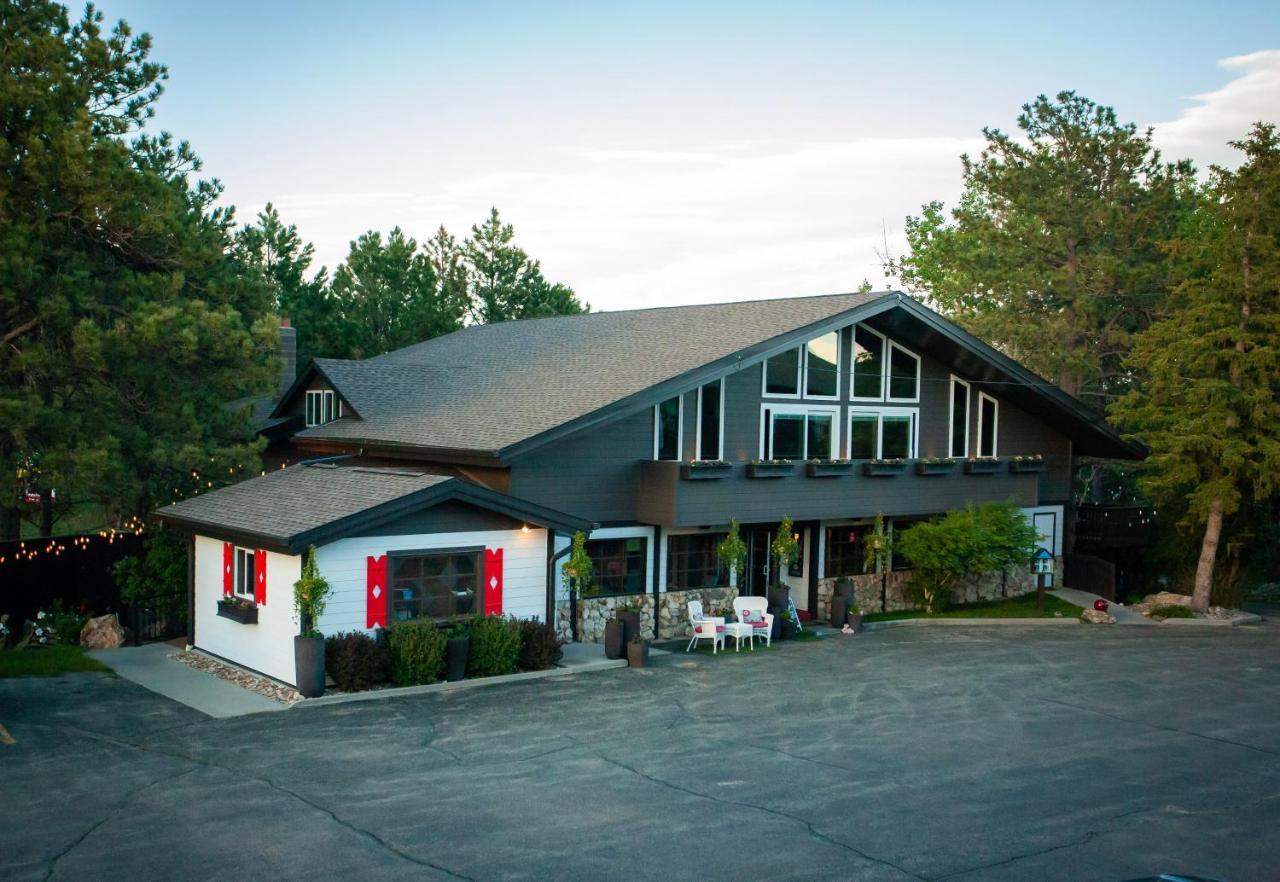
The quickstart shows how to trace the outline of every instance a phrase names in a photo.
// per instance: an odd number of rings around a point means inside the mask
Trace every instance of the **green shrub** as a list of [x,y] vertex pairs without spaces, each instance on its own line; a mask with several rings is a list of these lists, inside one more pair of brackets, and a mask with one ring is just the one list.
[[563,654],[562,646],[564,641],[558,637],[554,626],[534,619],[520,620],[518,624],[521,640],[517,664],[519,669],[523,671],[545,670],[553,667]]
[[338,634],[327,638],[325,642],[325,670],[335,681],[339,689],[345,692],[363,691],[385,682],[389,679],[391,664],[390,650],[370,636],[360,632]]
[[388,636],[392,668],[392,679],[396,686],[420,685],[437,682],[443,672],[447,639],[432,619],[417,619],[398,623],[389,629]]
[[62,601],[55,599],[45,612],[45,617],[42,624],[54,632],[58,643],[66,645],[78,645],[80,634],[91,615],[83,603],[76,609],[72,609],[64,605]]
[[468,676],[479,677],[509,674],[516,672],[521,646],[521,632],[516,620],[501,615],[477,616],[472,622],[467,672]]
[[1157,618],[1194,618],[1194,612],[1185,605],[1171,604],[1153,607],[1149,612],[1149,616]]

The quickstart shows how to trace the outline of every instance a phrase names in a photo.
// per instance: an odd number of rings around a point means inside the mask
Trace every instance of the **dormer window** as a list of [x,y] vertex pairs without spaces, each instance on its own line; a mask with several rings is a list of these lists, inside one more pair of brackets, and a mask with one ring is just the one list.
[[342,416],[341,403],[332,389],[322,390],[307,390],[305,400],[305,408],[306,426],[310,427],[322,425]]

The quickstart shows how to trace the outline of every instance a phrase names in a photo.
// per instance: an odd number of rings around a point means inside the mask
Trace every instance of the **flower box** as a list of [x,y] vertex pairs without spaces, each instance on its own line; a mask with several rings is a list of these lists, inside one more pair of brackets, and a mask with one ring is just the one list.
[[257,624],[258,620],[258,609],[256,605],[244,605],[239,603],[218,601],[217,615],[246,625]]
[[995,474],[1003,468],[1003,463],[997,458],[988,457],[975,459],[966,460],[964,464],[964,471],[967,474],[980,475],[990,475]]
[[805,474],[809,477],[838,477],[851,473],[853,465],[852,461],[846,460],[813,460],[805,463]]
[[748,478],[778,478],[794,475],[794,463],[789,460],[774,460],[772,461],[756,461],[747,463],[746,472]]
[[1045,467],[1045,463],[1042,457],[1037,456],[1035,457],[1015,457],[1009,461],[1009,469],[1011,473],[1036,473],[1043,472]]
[[863,463],[863,475],[870,477],[890,477],[903,473],[906,469],[907,461],[903,459],[885,459],[881,460],[871,460]]
[[915,470],[918,475],[927,476],[934,476],[948,474],[955,470],[957,463],[956,459],[946,458],[945,459],[923,460],[917,460],[915,464]]
[[682,480],[713,480],[725,477],[731,473],[732,467],[730,463],[722,461],[695,461],[680,465],[680,476]]

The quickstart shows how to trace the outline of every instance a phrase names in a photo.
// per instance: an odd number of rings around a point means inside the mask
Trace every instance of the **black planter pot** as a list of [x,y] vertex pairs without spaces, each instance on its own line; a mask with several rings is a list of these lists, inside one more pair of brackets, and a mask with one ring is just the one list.
[[325,668],[324,637],[294,636],[295,673],[297,690],[304,698],[311,698],[323,695],[325,686]]
[[650,644],[646,641],[641,642],[629,642],[627,645],[627,656],[629,667],[646,667],[648,661]]
[[794,622],[785,619],[781,619],[780,632],[780,640],[793,640],[798,632],[798,624]]
[[629,644],[631,640],[640,634],[640,614],[637,612],[615,612],[615,618],[624,625],[624,633],[623,638],[624,642]]
[[623,623],[615,618],[606,622],[604,633],[604,651],[607,659],[615,660],[623,657],[625,653],[625,627]]
[[256,606],[247,607],[234,604],[228,604],[218,603],[217,615],[237,622],[241,624],[256,624],[258,620],[258,610]]
[[845,621],[848,608],[848,604],[845,598],[838,594],[832,597],[831,606],[831,625],[835,628],[842,628]]
[[466,672],[469,655],[469,646],[470,640],[469,636],[449,638],[446,647],[446,681],[458,681],[466,678]]
[[768,607],[775,608],[778,613],[787,608],[790,596],[790,591],[789,586],[783,585],[773,585],[768,589],[767,596]]
[[1000,460],[996,458],[980,458],[972,460],[966,460],[964,464],[964,473],[972,475],[992,475],[997,473],[1004,468],[1004,463]]
[[864,630],[863,617],[863,613],[858,613],[848,612],[846,616],[846,623],[855,633],[859,633]]
[[838,596],[844,599],[847,606],[852,604],[855,594],[855,588],[852,581],[846,577],[836,581],[834,588],[834,596]]

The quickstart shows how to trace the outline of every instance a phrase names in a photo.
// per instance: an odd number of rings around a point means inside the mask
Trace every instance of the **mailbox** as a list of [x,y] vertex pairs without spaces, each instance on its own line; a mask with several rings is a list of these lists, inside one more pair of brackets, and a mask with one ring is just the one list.
[[1041,546],[1034,554],[1032,560],[1032,572],[1043,579],[1041,587],[1052,587],[1054,569],[1054,561],[1052,553]]

